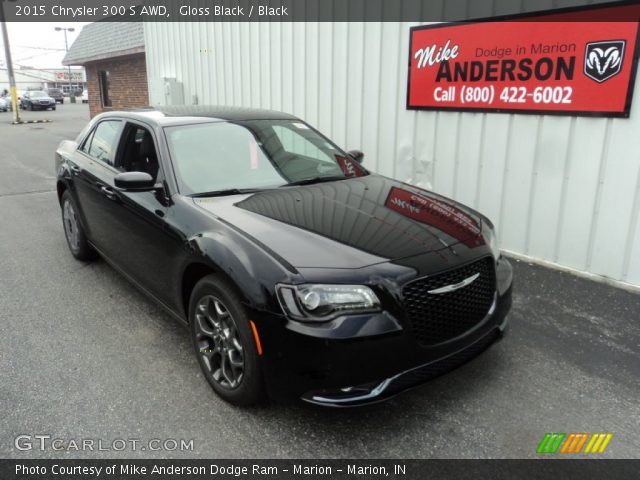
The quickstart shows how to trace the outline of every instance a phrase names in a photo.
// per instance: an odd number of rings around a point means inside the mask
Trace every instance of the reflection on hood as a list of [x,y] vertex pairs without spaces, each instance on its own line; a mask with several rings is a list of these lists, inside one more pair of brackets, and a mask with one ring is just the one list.
[[299,187],[287,187],[257,193],[234,205],[235,206],[314,233],[387,259],[398,259],[441,249],[462,242],[470,248],[483,244],[480,220],[469,212],[464,212],[459,205],[442,198],[377,175],[369,175],[363,177]]

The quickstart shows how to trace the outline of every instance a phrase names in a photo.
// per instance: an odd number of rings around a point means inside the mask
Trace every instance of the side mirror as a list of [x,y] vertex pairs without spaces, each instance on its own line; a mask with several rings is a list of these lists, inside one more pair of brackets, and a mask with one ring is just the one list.
[[359,163],[362,163],[364,158],[364,154],[362,151],[356,150],[351,150],[347,152],[353,159]]
[[136,171],[130,172],[123,172],[116,175],[114,179],[114,185],[118,188],[125,190],[133,190],[146,191],[154,189],[155,185],[155,181],[149,173]]

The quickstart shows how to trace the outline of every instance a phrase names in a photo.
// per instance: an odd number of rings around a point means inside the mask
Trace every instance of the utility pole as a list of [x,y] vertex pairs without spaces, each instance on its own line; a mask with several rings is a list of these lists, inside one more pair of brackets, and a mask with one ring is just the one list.
[[[68,71],[69,91],[70,103],[76,103],[75,95],[72,89],[72,76],[71,67],[72,66],[68,65]],[[55,31],[63,31],[65,40],[65,49],[68,53],[68,48],[67,31],[72,32],[76,29],[72,27],[68,28],[60,27],[55,27]]]
[[7,26],[4,13],[4,1],[0,1],[0,23],[2,30],[2,34],[5,52],[5,56],[10,87],[10,91],[14,123],[21,123],[19,112],[19,109],[17,99],[17,92],[15,78],[12,61],[8,36]]

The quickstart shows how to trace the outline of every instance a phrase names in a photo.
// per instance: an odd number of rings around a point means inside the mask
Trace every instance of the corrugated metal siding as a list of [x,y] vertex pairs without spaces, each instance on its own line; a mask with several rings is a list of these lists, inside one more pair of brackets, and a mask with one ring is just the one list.
[[[406,111],[405,106],[409,23],[151,23],[144,24],[151,103],[160,105],[164,100],[163,77],[174,77],[184,83],[186,103],[252,106],[286,111],[302,117],[347,149],[360,148],[366,153],[366,166],[374,171],[431,189],[475,207],[495,220],[504,249],[640,286],[640,98],[634,101],[630,119],[608,119],[498,114]],[[559,2],[522,2],[522,10],[557,6]],[[494,9],[499,12],[500,0],[495,0]],[[493,12],[474,12],[486,16]]]

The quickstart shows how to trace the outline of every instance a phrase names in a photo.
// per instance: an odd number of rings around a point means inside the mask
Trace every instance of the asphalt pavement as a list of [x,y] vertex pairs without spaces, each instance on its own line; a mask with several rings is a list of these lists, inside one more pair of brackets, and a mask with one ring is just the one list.
[[[326,458],[536,457],[536,447],[546,432],[610,432],[614,435],[603,457],[637,458],[640,447],[640,295],[557,271],[515,261],[515,291],[509,331],[503,339],[470,363],[421,387],[376,406],[345,410],[325,409],[303,404],[272,404],[243,410],[229,405],[217,398],[199,372],[187,331],[101,260],[85,265],[74,260],[66,248],[55,191],[54,150],[61,139],[74,138],[88,120],[88,106],[64,104],[54,112],[23,112],[24,119],[51,119],[51,123],[10,125],[11,113],[0,113],[0,457],[25,458],[207,457]],[[193,440],[192,450],[153,451],[146,449],[115,451],[40,450],[35,440],[32,449],[20,450],[13,445],[18,435],[48,435],[68,446],[89,439],[113,448],[115,439],[140,440],[143,447],[149,439]]]

